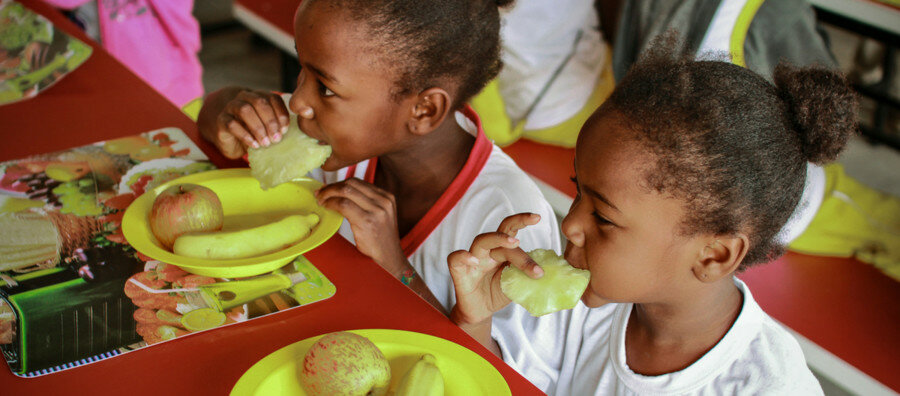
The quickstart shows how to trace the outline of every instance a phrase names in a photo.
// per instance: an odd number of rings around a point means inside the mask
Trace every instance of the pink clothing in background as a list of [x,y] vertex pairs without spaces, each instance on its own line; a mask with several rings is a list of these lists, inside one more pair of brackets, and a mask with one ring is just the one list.
[[[96,0],[101,41],[104,48],[180,108],[189,101],[203,96],[202,69],[197,53],[200,49],[200,33],[199,24],[192,14],[193,0]],[[73,9],[86,3],[90,0],[43,0],[62,9]]]

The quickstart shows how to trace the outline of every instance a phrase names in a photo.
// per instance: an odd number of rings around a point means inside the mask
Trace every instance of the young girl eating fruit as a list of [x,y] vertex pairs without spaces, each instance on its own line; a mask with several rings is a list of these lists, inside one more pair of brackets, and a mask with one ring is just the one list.
[[355,243],[359,250],[432,303],[446,310],[452,305],[454,296],[445,262],[448,252],[468,246],[469,236],[495,229],[507,214],[525,211],[540,213],[548,219],[539,228],[520,235],[523,246],[560,246],[552,210],[532,181],[505,154],[485,137],[476,114],[465,103],[499,72],[499,8],[510,1],[422,0],[303,0],[297,11],[294,24],[296,48],[301,71],[287,107],[278,94],[230,87],[208,95],[197,122],[202,135],[232,159],[242,156],[249,147],[266,147],[280,141],[289,124],[289,111],[296,114],[299,128],[309,136],[331,146],[332,153],[312,176],[328,184],[316,193],[319,203],[342,214],[347,220],[339,233]]
[[775,236],[791,214],[803,190],[807,160],[819,164],[834,160],[856,127],[856,99],[844,78],[833,70],[778,65],[773,85],[751,71],[725,62],[699,61],[673,54],[678,45],[670,38],[657,43],[628,73],[609,98],[584,125],[576,145],[575,175],[578,194],[561,227],[568,240],[564,256],[573,267],[590,271],[589,283],[576,308],[534,318],[518,306],[493,314],[511,301],[500,289],[499,271],[506,262],[537,279],[543,271],[515,242],[516,231],[539,221],[533,213],[507,217],[498,231],[477,236],[468,251],[456,251],[447,258],[458,298],[450,318],[548,394],[823,394],[807,365],[796,339],[760,309],[747,286],[734,275],[750,266],[775,259],[782,251]]

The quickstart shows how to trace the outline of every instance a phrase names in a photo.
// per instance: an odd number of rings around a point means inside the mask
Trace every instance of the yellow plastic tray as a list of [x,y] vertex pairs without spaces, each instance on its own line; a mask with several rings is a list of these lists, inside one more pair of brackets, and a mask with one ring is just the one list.
[[[188,175],[168,182],[142,194],[127,209],[122,221],[122,230],[127,242],[138,251],[156,260],[176,265],[187,271],[196,274],[224,278],[251,276],[272,271],[288,263],[299,255],[316,247],[331,237],[338,229],[343,219],[341,215],[318,205],[312,193],[323,184],[311,179],[302,179],[280,185],[264,191],[260,188],[257,180],[250,176],[249,168],[215,170]],[[216,192],[222,204],[225,217],[225,227],[234,222],[260,221],[279,214],[316,212],[321,219],[309,236],[298,243],[280,251],[260,256],[240,259],[218,260],[194,258],[177,255],[162,247],[150,230],[148,216],[156,196],[171,185],[189,183],[206,186]]]
[[[430,335],[407,331],[384,329],[349,330],[368,338],[379,347],[390,363],[392,375],[391,382],[392,389],[423,353],[430,353],[434,355],[445,382],[445,395],[452,396],[490,395],[495,396],[510,395],[511,391],[500,373],[485,359],[468,349],[455,343]],[[231,396],[260,395],[306,395],[299,381],[298,372],[306,352],[324,334],[305,339],[282,348],[268,355],[249,368],[236,383],[231,392]]]

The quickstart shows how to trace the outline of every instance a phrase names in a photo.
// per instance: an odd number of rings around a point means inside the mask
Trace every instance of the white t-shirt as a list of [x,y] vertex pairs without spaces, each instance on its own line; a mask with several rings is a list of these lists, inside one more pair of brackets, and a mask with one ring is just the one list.
[[[509,156],[487,139],[482,130],[477,115],[467,106],[463,111],[456,113],[456,120],[464,129],[476,136],[476,140],[466,164],[437,202],[401,241],[401,245],[411,264],[440,303],[448,310],[455,304],[455,294],[447,265],[447,257],[451,252],[462,249],[469,249],[474,238],[479,234],[496,231],[501,221],[512,214],[525,212],[538,213],[541,217],[540,223],[520,231],[517,236],[523,249],[548,248],[559,252],[561,241],[556,218],[552,209],[534,183],[515,163]],[[320,168],[311,172],[311,176],[327,184],[353,177],[372,182],[377,161],[373,158],[334,172],[324,172]],[[351,242],[355,242],[349,224],[345,219],[338,233]]]
[[742,309],[736,321],[720,342],[696,362],[681,371],[657,376],[645,376],[632,372],[626,364],[625,331],[633,304],[609,304],[592,310],[580,303],[573,309],[535,318],[519,306],[499,312],[494,316],[492,335],[499,344],[505,361],[539,388],[550,395],[732,395],[736,394],[769,395],[823,395],[821,387],[807,366],[799,344],[788,332],[762,311],[743,282],[734,279],[744,296]]
[[[515,124],[524,117],[544,87],[552,80],[539,102],[527,117],[524,129],[531,130],[551,127],[569,119],[583,108],[596,86],[598,77],[606,63],[607,52],[606,45],[599,30],[599,21],[593,0],[517,0],[511,8],[501,10],[501,35],[503,42],[501,57],[504,65],[497,78],[499,89],[505,104],[507,113]],[[563,69],[554,77],[556,70],[564,64]]]

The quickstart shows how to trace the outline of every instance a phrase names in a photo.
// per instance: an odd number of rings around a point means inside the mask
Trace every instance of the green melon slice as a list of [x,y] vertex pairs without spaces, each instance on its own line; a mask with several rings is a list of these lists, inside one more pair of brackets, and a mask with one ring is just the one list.
[[527,254],[543,268],[544,276],[538,279],[532,279],[521,270],[512,266],[508,266],[501,271],[501,291],[514,302],[522,306],[533,316],[540,316],[561,310],[574,308],[587,287],[590,277],[590,271],[573,268],[565,259],[549,249],[534,249]]
[[304,134],[296,124],[296,115],[291,115],[290,127],[284,135],[282,140],[267,147],[253,148],[248,148],[248,159],[251,170],[251,175],[260,182],[260,186],[264,190],[295,179],[304,177],[312,170],[321,166],[332,153],[331,146],[318,144],[318,141]]

